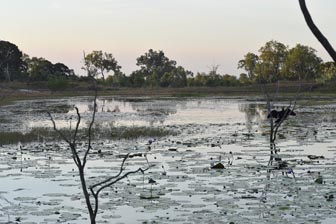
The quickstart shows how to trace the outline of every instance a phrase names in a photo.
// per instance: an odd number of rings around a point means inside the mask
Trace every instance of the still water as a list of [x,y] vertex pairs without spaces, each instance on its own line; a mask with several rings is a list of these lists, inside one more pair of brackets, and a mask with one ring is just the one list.
[[[99,139],[94,142],[94,150],[102,150],[102,155],[92,154],[86,170],[90,184],[117,172],[121,161],[117,156],[128,152],[145,153],[148,159],[148,164],[144,157],[137,157],[129,160],[126,167],[129,170],[145,167],[150,163],[156,166],[143,175],[136,174],[108,189],[101,196],[99,221],[109,223],[140,223],[144,222],[173,223],[311,223],[334,223],[336,219],[335,210],[336,204],[330,195],[336,196],[336,164],[335,117],[336,101],[300,101],[296,110],[297,116],[287,119],[279,132],[277,146],[280,150],[279,155],[295,171],[295,178],[291,175],[282,175],[283,170],[270,170],[267,166],[270,157],[268,139],[268,125],[265,103],[256,99],[234,98],[210,98],[192,99],[114,98],[104,97],[98,99],[98,106],[96,124],[103,126],[125,126],[158,127],[175,131],[175,135],[157,138],[148,150],[148,140],[154,137],[125,140]],[[23,223],[87,223],[88,217],[85,207],[76,170],[66,144],[62,142],[47,142],[42,141],[19,145],[3,145],[0,149],[0,223],[18,220]],[[59,128],[73,128],[76,121],[75,107],[78,107],[83,119],[80,128],[88,126],[93,109],[92,99],[87,96],[53,100],[40,100],[20,101],[0,108],[1,122],[0,127],[3,132],[17,131],[26,132],[38,127],[52,127],[46,112],[51,111]],[[210,163],[222,162],[226,169],[212,171]],[[139,196],[150,193],[159,197],[152,200],[144,200]],[[325,183],[321,184],[314,183],[319,171]],[[274,106],[280,109],[289,102],[280,102]],[[156,179],[156,184],[151,186],[148,182],[149,178]],[[317,159],[309,159],[308,155],[324,156]],[[228,162],[231,158],[231,151],[233,155],[233,162],[230,166]]]

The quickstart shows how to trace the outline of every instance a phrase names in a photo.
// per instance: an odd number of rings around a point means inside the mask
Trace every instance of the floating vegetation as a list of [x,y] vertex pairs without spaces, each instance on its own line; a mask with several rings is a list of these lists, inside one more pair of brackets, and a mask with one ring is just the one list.
[[[98,223],[285,223],[332,223],[336,222],[335,209],[336,180],[335,120],[333,113],[336,104],[327,104],[322,108],[315,104],[311,106],[300,106],[297,111],[298,116],[290,125],[293,129],[285,123],[283,127],[284,138],[278,143],[280,159],[288,165],[282,169],[269,165],[270,155],[266,137],[261,134],[267,132],[267,123],[263,123],[263,115],[258,116],[256,111],[245,113],[239,104],[253,104],[253,109],[262,111],[263,107],[260,103],[234,99],[209,99],[156,100],[152,99],[128,101],[104,100],[99,101],[101,105],[98,113],[92,152],[89,156],[86,172],[89,186],[109,175],[118,173],[122,159],[126,154],[132,153],[124,168],[128,170],[149,165],[156,165],[147,172],[129,177],[103,192],[100,198],[100,212],[97,218]],[[0,173],[1,181],[0,198],[0,223],[87,223],[89,219],[84,203],[78,175],[66,144],[58,141],[58,137],[49,129],[41,108],[42,102],[25,102],[25,106],[32,104],[29,119],[18,103],[12,108],[0,109],[0,114],[12,113],[10,119],[4,116],[4,122],[16,122],[17,112],[22,118],[15,123],[22,125],[24,119],[29,120],[34,124],[24,131],[26,137],[17,133],[12,123],[8,123],[8,130],[4,127],[0,140]],[[71,107],[56,105],[66,103],[79,105],[87,109],[88,100],[84,98],[56,102],[50,100],[48,108],[53,110],[65,131],[70,129],[70,123],[67,119],[74,115]],[[79,134],[84,137],[86,133],[85,121],[90,115],[89,111],[83,111],[83,126]],[[211,169],[211,163],[215,165],[221,163],[225,169]],[[320,118],[313,116],[317,111],[321,114],[327,113],[329,117]],[[79,149],[87,147],[85,142],[77,141]],[[295,179],[288,171],[290,167],[295,174]],[[112,112],[118,104],[119,110]],[[72,118],[72,129],[75,122]]]

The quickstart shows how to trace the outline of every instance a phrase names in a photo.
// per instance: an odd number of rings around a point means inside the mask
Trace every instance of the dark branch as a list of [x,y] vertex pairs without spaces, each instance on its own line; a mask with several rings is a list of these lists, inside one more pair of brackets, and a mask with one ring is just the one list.
[[91,189],[92,187],[92,189],[96,187],[104,184],[114,179],[119,177],[121,174],[123,170],[124,165],[130,154],[129,152],[124,158],[120,167],[119,173],[116,175],[112,177],[110,177],[105,180],[95,184],[90,187]]
[[89,153],[92,148],[91,146],[92,138],[92,129],[95,119],[96,112],[97,108],[97,88],[95,88],[95,93],[94,104],[92,118],[89,126],[88,133],[88,147],[85,153],[83,160],[83,166],[85,166],[87,161],[87,157]]
[[119,177],[113,181],[106,184],[100,187],[97,191],[97,195],[98,195],[100,191],[108,187],[109,187],[123,179],[127,177],[128,175],[137,173],[138,172],[144,173],[146,171],[152,167],[153,165],[146,168],[147,169],[138,168],[137,170],[131,171],[130,171]]
[[[139,172],[143,173],[155,165],[150,165],[146,168],[145,169],[139,168],[137,170],[129,171],[122,175],[122,173],[124,170],[124,168],[123,168],[126,161],[129,157],[130,153],[128,153],[124,158],[120,167],[120,170],[118,174],[112,177],[110,177],[105,180],[95,184],[89,187],[91,193],[95,200],[94,216],[96,216],[98,209],[98,201],[99,193],[106,188],[111,186],[116,183],[132,174]],[[98,188],[95,192],[94,188],[95,188],[98,187]]]
[[57,129],[56,124],[50,112],[49,111],[47,112],[53,124],[53,129],[60,135],[62,139],[68,143],[70,145],[71,143],[69,139],[67,139],[67,138],[62,132]]
[[73,143],[75,146],[77,134],[78,132],[81,119],[81,117],[79,111],[77,107],[75,107],[78,119],[77,118],[77,122],[74,135],[73,138]]
[[[75,163],[78,167],[81,166],[81,162],[77,152],[76,150],[75,143],[72,143],[61,131],[57,129],[56,124],[50,112],[49,111],[47,112],[53,124],[53,129],[60,135],[63,140],[67,142],[71,150],[73,159]],[[78,124],[75,131],[76,134],[78,131]],[[78,123],[79,125],[79,122]]]
[[335,51],[327,39],[321,32],[318,28],[314,23],[306,5],[306,4],[305,0],[299,0],[300,7],[303,14],[306,22],[311,31],[315,36],[318,40],[323,46],[332,58],[336,64],[336,53]]

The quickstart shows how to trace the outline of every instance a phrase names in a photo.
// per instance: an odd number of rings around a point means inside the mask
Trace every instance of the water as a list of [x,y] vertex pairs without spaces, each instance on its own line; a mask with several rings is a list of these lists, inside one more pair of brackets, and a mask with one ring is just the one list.
[[[274,170],[267,173],[267,164],[270,158],[267,137],[268,125],[264,102],[233,98],[173,99],[131,98],[125,99],[104,97],[98,100],[97,124],[109,126],[141,126],[175,129],[178,135],[159,138],[153,143],[151,152],[147,150],[148,138],[129,140],[100,139],[93,143],[94,152],[100,148],[102,155],[91,154],[86,169],[89,185],[118,172],[121,160],[116,156],[127,153],[147,153],[148,163],[156,165],[144,174],[138,173],[107,189],[101,194],[100,209],[97,220],[109,223],[138,223],[155,221],[159,223],[271,223],[334,223],[336,219],[334,212],[336,205],[335,200],[325,200],[331,195],[336,196],[335,175],[336,148],[335,143],[335,101],[309,103],[301,102],[296,111],[297,117],[290,117],[284,124],[279,133],[283,136],[278,139],[279,154],[282,159],[287,161],[295,173],[295,179],[290,175],[282,175],[282,171]],[[41,141],[22,145],[23,151],[16,145],[6,145],[0,147],[0,222],[16,221],[38,223],[87,223],[88,218],[76,169],[66,144],[62,142],[45,142]],[[81,128],[86,127],[93,111],[91,99],[84,96],[64,99],[20,101],[0,108],[1,117],[5,121],[0,126],[2,131],[18,131],[27,132],[35,127],[52,127],[46,111],[51,111],[59,127],[73,128],[76,120],[75,106],[78,107],[83,119]],[[125,166],[128,171],[148,166],[145,157],[136,157],[129,160]],[[227,169],[217,171],[210,169],[210,164],[219,162],[219,156]],[[140,195],[149,195],[152,188],[152,194],[160,198],[151,200],[141,199]],[[314,183],[319,171],[323,177],[325,184]],[[324,156],[324,159],[310,160],[308,155]],[[232,165],[227,164],[231,150],[234,158]],[[149,178],[155,179],[157,183],[151,186],[148,182]],[[281,102],[279,107],[287,103]],[[171,147],[178,151],[170,151]]]

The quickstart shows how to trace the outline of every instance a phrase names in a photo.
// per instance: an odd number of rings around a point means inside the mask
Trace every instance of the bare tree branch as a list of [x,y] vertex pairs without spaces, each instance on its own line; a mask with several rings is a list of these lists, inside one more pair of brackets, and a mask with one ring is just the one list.
[[79,111],[77,107],[75,107],[77,115],[77,121],[75,131],[73,138],[73,143],[75,146],[78,130],[79,130],[79,126],[81,121],[81,117]]
[[57,129],[56,124],[50,112],[48,110],[47,112],[51,120],[53,125],[53,129],[59,134],[64,141],[68,143],[72,153],[72,157],[77,167],[79,166],[78,159],[75,154],[76,154],[76,150],[75,152],[74,149],[73,145],[69,139],[59,130]]
[[98,186],[106,183],[120,176],[123,170],[124,165],[130,154],[129,152],[124,158],[120,167],[120,169],[118,174],[112,177],[108,178],[105,180],[95,184],[90,187],[90,188],[94,188]]
[[332,58],[336,64],[336,53],[332,46],[327,39],[318,28],[314,23],[306,5],[306,4],[305,0],[299,0],[300,7],[303,14],[306,22],[311,31],[315,36],[318,40],[323,46]]
[[102,186],[97,190],[97,194],[104,189],[113,185],[114,184],[127,177],[128,175],[137,173],[138,172],[144,173],[146,171],[152,167],[153,166],[150,166],[144,169],[140,168],[136,169],[138,170],[130,171],[128,172],[119,177],[113,181]]
[[60,135],[62,139],[68,143],[70,145],[71,143],[69,139],[67,139],[67,138],[62,132],[57,129],[56,124],[50,112],[48,110],[47,112],[51,120],[53,125],[53,129]]
[[[97,88],[95,88],[95,93],[94,104],[92,118],[89,126],[88,133],[88,147],[83,158],[83,165],[85,166],[87,161],[87,157],[89,153],[92,148],[91,146],[92,136],[92,128],[95,121],[95,117],[97,109]],[[96,86],[96,83],[95,84]]]
[[[124,170],[124,166],[126,161],[129,157],[130,153],[128,153],[124,158],[120,167],[119,173],[112,177],[110,177],[105,180],[95,184],[89,187],[91,193],[95,200],[95,204],[93,213],[95,217],[97,215],[98,207],[99,207],[98,203],[99,197],[99,193],[106,188],[111,186],[116,183],[132,174],[139,172],[143,173],[155,165],[150,165],[146,168],[145,169],[139,168],[137,170],[129,171],[122,175],[122,173]],[[94,188],[98,188],[95,192]]]

